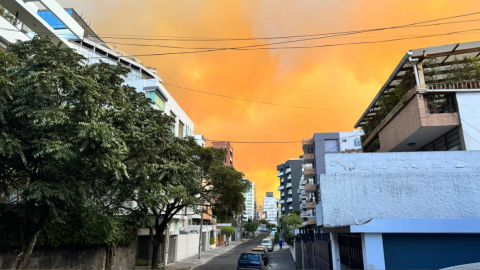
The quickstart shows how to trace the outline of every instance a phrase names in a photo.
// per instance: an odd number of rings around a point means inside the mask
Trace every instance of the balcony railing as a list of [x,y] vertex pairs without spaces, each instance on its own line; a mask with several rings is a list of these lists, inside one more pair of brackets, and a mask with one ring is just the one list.
[[290,195],[292,195],[292,193],[293,193],[291,189],[288,191],[289,196]]
[[292,179],[292,176],[290,175],[288,175],[287,179],[290,180]]
[[278,191],[284,190],[284,186],[279,186],[278,189]]
[[291,168],[287,168],[285,172],[287,174],[291,173]]
[[450,93],[446,93],[444,94],[433,94],[425,95],[427,102],[427,106],[430,113],[430,114],[441,113],[452,113],[456,112],[454,96],[456,94]]
[[285,174],[283,172],[279,172],[277,175],[277,177],[283,176]]
[[307,153],[309,154],[305,154],[303,155],[304,163],[308,162],[312,162],[310,161],[314,160],[314,154],[312,153]]
[[288,198],[287,201],[287,203],[290,203],[294,200],[292,198]]
[[280,204],[284,204],[286,202],[284,200],[280,200],[279,203]]
[[307,221],[307,225],[316,225],[316,216],[310,216]]
[[313,143],[313,138],[305,138],[307,139],[303,139],[302,142],[303,145],[312,145]]
[[292,186],[292,184],[291,183],[287,183],[286,188],[291,188]]
[[284,183],[284,178],[282,176],[281,181],[281,183]]
[[281,194],[282,198],[284,196],[284,192],[282,192]]
[[308,184],[306,185],[305,186],[305,192],[308,193],[312,193],[316,192],[317,188],[317,186],[316,185]]
[[315,169],[313,168],[305,168],[304,173],[304,175],[315,175]]
[[306,202],[305,206],[307,210],[308,209],[315,209],[316,203],[317,202]]
[[293,206],[289,206],[289,210],[293,210]]

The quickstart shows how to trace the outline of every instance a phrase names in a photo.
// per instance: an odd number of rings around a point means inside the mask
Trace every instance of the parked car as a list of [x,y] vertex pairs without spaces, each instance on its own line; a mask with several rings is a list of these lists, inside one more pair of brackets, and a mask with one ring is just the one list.
[[268,255],[268,251],[266,247],[262,246],[257,246],[251,251],[253,252],[261,254],[265,265],[268,265],[268,259],[269,261]]
[[256,269],[263,270],[265,265],[261,254],[254,252],[246,252],[241,254],[238,260],[237,266],[237,270],[248,269]]
[[270,239],[263,239],[261,243],[261,245],[267,247],[267,248],[269,251],[273,251],[273,241]]

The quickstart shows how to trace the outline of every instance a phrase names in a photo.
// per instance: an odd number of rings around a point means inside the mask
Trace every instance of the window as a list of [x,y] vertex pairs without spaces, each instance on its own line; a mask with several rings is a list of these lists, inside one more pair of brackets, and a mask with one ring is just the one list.
[[342,143],[346,143],[347,141],[347,139],[342,139]]
[[179,120],[178,132],[178,136],[180,137],[184,137],[184,130],[183,132],[184,128],[184,124],[180,121]]
[[[54,29],[67,29],[67,28],[51,11],[45,10],[42,10],[37,12],[37,14],[48,24]],[[66,12],[71,16],[73,12],[71,9],[67,9]]]
[[165,102],[155,91],[151,91],[149,94],[150,99],[152,100],[155,106],[155,108],[160,109],[158,110],[164,111],[165,109]]
[[361,142],[360,137],[359,139],[358,137],[354,139],[354,146],[357,147],[361,147]]

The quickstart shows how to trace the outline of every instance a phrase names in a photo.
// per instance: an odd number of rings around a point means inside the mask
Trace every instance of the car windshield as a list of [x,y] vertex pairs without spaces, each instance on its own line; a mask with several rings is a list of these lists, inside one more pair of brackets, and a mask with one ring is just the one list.
[[260,258],[258,254],[244,253],[240,256],[240,260],[258,261],[260,260]]
[[271,241],[269,240],[264,240],[263,239],[262,244],[270,244]]

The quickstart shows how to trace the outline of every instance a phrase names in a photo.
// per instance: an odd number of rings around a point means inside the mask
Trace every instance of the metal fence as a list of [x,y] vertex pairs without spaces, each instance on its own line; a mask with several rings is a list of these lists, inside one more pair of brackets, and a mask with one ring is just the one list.
[[331,249],[331,243],[330,238],[328,233],[323,233],[322,229],[300,229],[300,235],[297,235],[295,240],[296,242],[296,269],[305,269],[326,270],[333,269]]
[[362,248],[361,234],[339,234],[338,239],[340,255],[340,263],[349,268],[350,269],[362,269],[364,268]]

